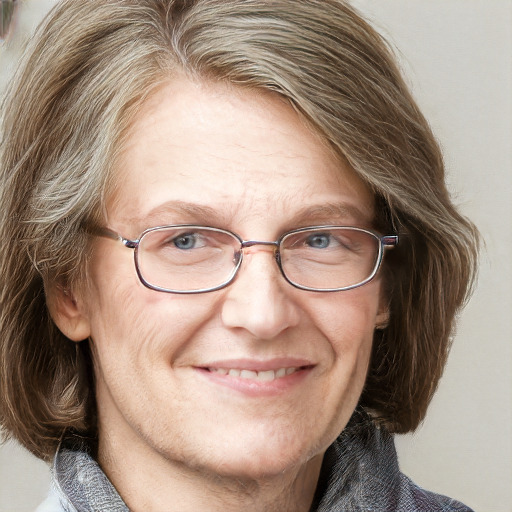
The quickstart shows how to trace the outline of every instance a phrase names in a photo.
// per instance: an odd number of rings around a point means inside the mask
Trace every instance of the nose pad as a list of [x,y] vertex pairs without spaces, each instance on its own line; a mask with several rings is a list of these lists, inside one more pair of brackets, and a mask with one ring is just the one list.
[[[243,259],[237,277],[227,290],[221,313],[222,321],[226,327],[243,329],[249,332],[258,339],[270,339],[274,338],[287,329],[298,324],[300,319],[299,307],[293,300],[293,289],[285,280],[281,273],[277,263],[278,256],[275,250],[270,251],[244,249]],[[241,258],[242,254],[235,257]]]
[[237,266],[239,265],[241,260],[242,260],[243,254],[243,253],[242,249],[241,249],[234,252],[233,261],[234,265]]

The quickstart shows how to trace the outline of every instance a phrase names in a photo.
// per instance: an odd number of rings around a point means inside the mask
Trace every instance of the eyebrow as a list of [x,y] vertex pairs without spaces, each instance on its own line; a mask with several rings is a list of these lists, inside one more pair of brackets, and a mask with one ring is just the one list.
[[170,218],[173,224],[181,222],[189,224],[193,222],[202,223],[206,222],[218,224],[228,220],[221,212],[209,206],[177,200],[178,201],[168,201],[152,209],[144,217],[133,217],[129,219],[144,229],[155,226],[155,222],[160,224],[168,224],[168,219],[162,223],[161,220]]
[[323,203],[323,204],[307,206],[302,208],[292,217],[291,222],[297,225],[311,223],[311,221],[320,222],[327,224],[337,224],[347,222],[353,222],[361,224],[370,224],[374,215],[373,211],[365,208],[364,210],[351,203]]
[[[230,225],[237,211],[229,212],[222,212],[209,206],[179,200],[166,202],[152,209],[143,218],[135,217],[131,219],[139,228],[143,229],[169,223],[192,223],[214,225],[218,227]],[[289,219],[280,219],[292,229],[315,224],[340,224],[344,223],[370,225],[373,218],[373,211],[366,208],[364,210],[351,203],[330,203],[315,204],[302,207]]]

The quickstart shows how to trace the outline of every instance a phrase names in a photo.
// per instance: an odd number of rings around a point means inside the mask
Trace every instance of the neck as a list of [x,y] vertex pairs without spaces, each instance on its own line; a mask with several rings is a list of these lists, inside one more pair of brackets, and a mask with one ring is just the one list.
[[131,511],[138,512],[146,511],[193,512],[200,510],[207,510],[213,512],[237,512],[241,510],[248,512],[307,512],[311,507],[319,476],[323,453],[304,463],[287,469],[276,475],[259,475],[251,477],[214,472],[204,467],[194,467],[190,464],[171,460],[165,457],[156,450],[150,450],[146,443],[119,443],[110,436],[103,436],[99,442],[98,462]]

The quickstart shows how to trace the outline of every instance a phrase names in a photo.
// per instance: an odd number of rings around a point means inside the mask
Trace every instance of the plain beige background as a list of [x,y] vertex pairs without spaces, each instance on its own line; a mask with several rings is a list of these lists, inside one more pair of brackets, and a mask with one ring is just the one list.
[[[462,315],[447,369],[425,422],[415,434],[401,437],[397,441],[402,470],[422,486],[458,498],[479,512],[512,512],[512,206],[512,0],[353,0],[353,2],[396,47],[401,62],[416,97],[444,148],[450,188],[462,210],[476,222],[484,237],[486,246],[482,256],[479,283],[473,298]],[[31,512],[46,493],[49,478],[46,466],[13,444],[0,447],[0,512]],[[8,80],[23,40],[44,13],[57,0],[18,0],[19,7],[15,28],[9,43],[0,43],[0,91]]]

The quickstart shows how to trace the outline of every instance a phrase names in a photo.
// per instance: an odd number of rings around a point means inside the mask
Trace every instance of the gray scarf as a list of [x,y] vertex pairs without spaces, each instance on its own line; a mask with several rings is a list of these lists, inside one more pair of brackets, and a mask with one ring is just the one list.
[[[356,411],[347,426],[337,440],[330,446],[325,455],[320,477],[311,512],[473,512],[469,508],[452,499],[423,490],[400,472],[392,436],[386,430],[376,427],[368,415],[360,411]],[[63,507],[68,512],[128,512],[128,508],[104,473],[88,452],[83,442],[76,438],[70,438],[61,448],[55,458],[53,469],[54,484]]]

